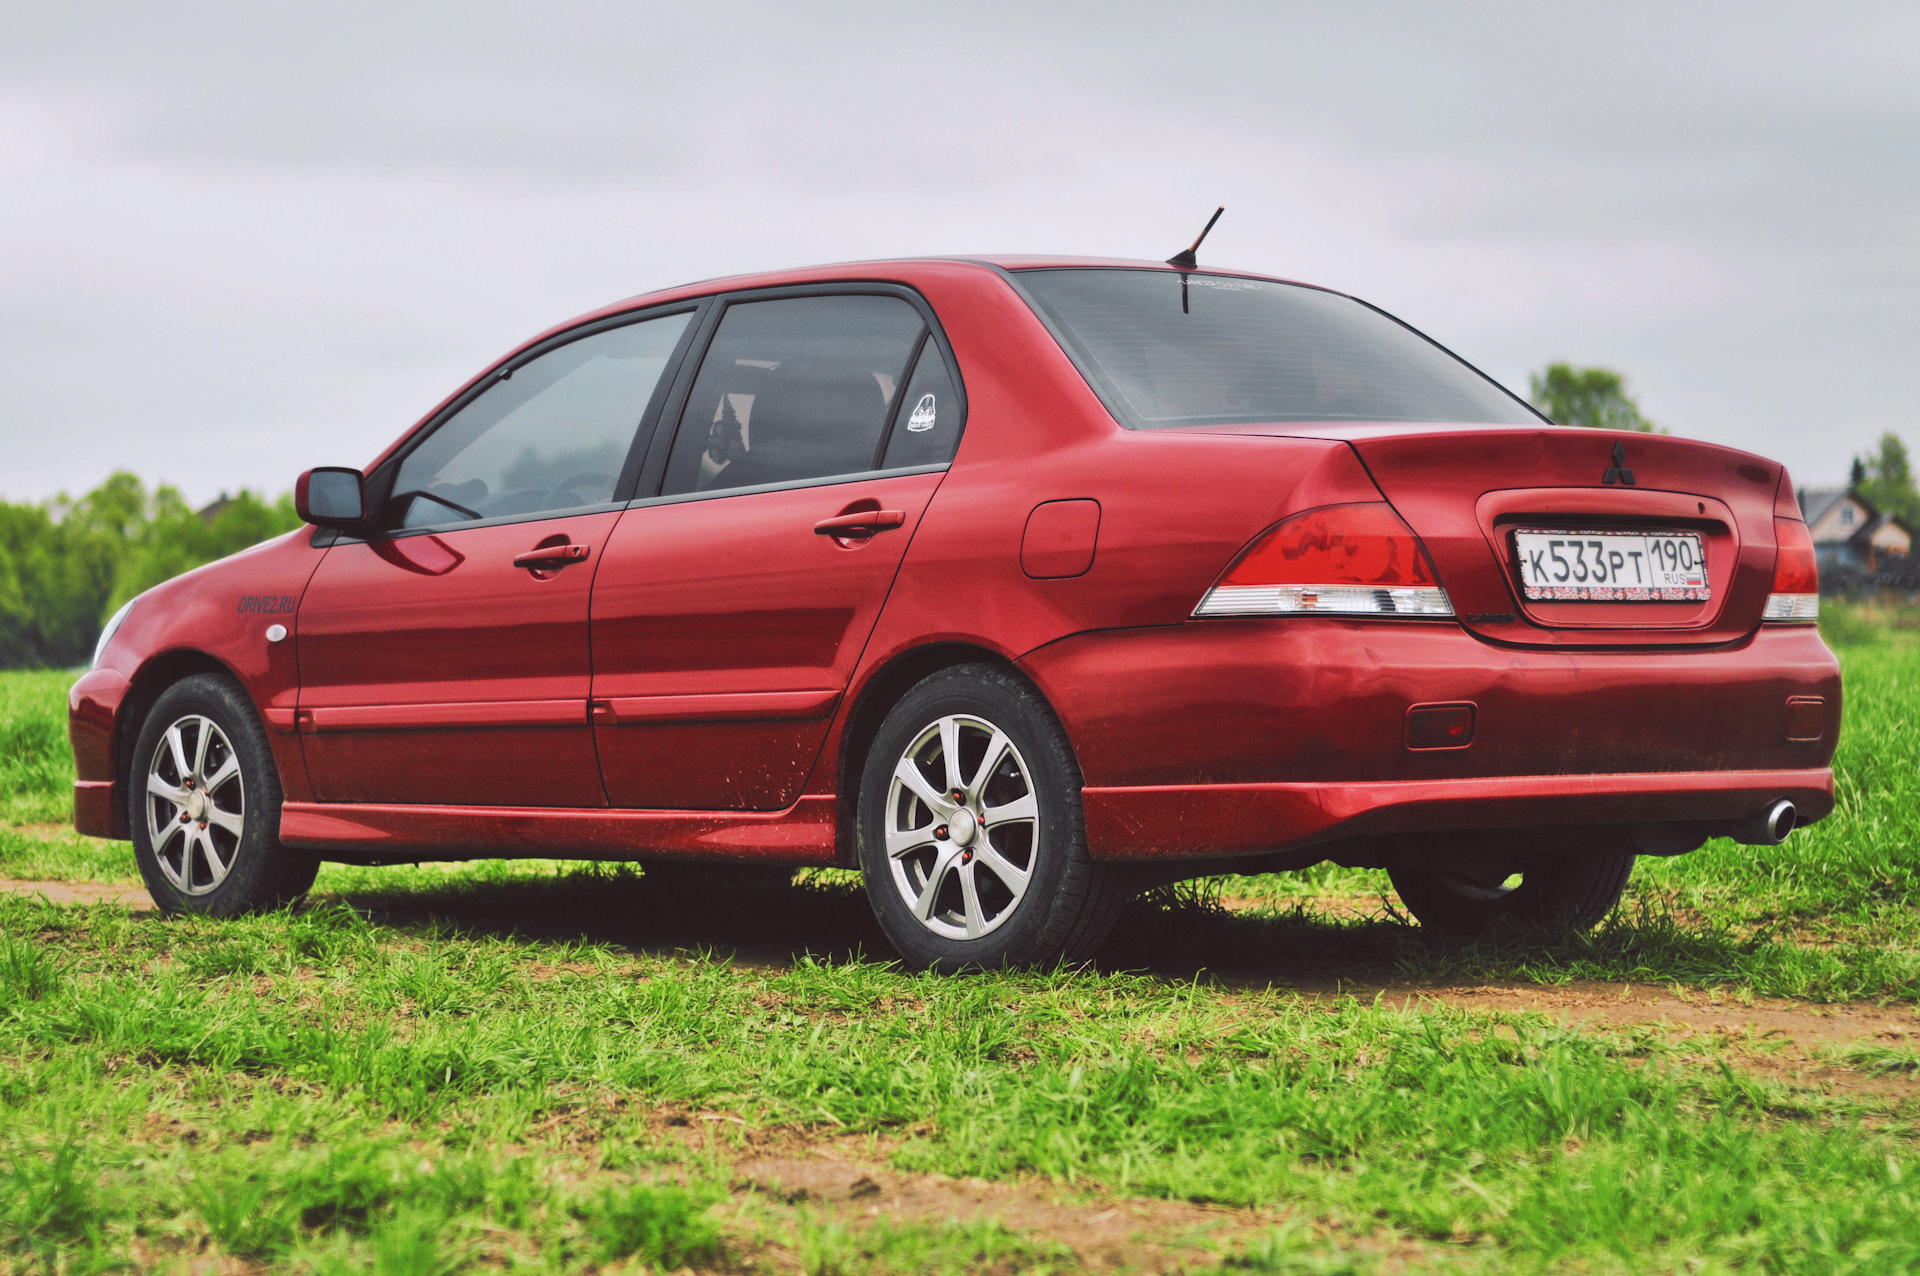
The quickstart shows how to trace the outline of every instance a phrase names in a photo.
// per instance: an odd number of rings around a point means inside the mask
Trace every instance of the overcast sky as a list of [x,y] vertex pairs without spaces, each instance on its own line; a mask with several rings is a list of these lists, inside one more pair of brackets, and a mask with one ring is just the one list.
[[1454,4],[751,4],[549,3],[101,4],[16,0],[0,17],[0,496],[18,501],[89,488],[116,467],[180,486],[196,503],[245,485],[277,494],[310,464],[360,464],[478,367],[537,329],[607,301],[687,280],[772,267],[887,255],[1046,252],[1163,258],[1187,242],[1216,203],[1229,206],[1202,260],[1320,282],[1381,304],[1524,394],[1529,373],[1556,359],[1622,369],[1648,416],[1682,433],[1782,458],[1802,484],[1843,480],[1850,457],[1890,429],[1920,441],[1920,5]]

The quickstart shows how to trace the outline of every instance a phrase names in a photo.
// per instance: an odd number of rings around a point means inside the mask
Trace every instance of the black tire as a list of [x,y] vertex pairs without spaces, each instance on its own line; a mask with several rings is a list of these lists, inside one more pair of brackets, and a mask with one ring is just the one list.
[[[154,903],[165,912],[227,917],[277,908],[299,899],[311,887],[320,865],[316,854],[283,846],[277,837],[283,793],[274,760],[257,714],[242,688],[225,675],[200,674],[187,677],[163,692],[148,713],[136,740],[129,773],[129,818],[137,861]],[[150,788],[150,776],[186,800],[187,805]],[[168,736],[177,727],[178,751]]]
[[[1459,937],[1473,937],[1503,928],[1559,935],[1583,932],[1598,924],[1619,902],[1637,856],[1630,850],[1508,856],[1439,851],[1429,861],[1390,868],[1391,881],[1408,910],[1426,927]],[[1522,879],[1510,888],[1504,882],[1517,872]]]
[[[908,966],[945,972],[1087,961],[1110,934],[1126,891],[1118,869],[1093,862],[1086,846],[1077,762],[1058,719],[1030,683],[1003,667],[972,663],[937,672],[913,687],[896,704],[879,729],[863,769],[858,806],[859,854],[869,898],[882,929]],[[945,775],[946,737],[929,738],[953,719],[956,756],[967,799],[947,817],[904,782],[896,787],[896,768],[911,755],[922,777]],[[887,837],[890,819],[904,847],[923,834],[928,844],[889,856]],[[990,766],[986,754],[999,743],[991,727],[1011,745]],[[1006,813],[974,828],[975,811]],[[1033,817],[1014,813],[1026,809],[1024,793],[1032,798]],[[923,903],[929,915],[924,921],[915,909]]]

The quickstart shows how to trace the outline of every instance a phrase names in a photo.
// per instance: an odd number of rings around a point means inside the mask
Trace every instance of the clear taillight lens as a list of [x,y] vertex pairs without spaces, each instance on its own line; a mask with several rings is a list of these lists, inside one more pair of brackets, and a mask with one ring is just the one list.
[[1453,616],[1453,609],[1446,593],[1438,584],[1426,553],[1410,528],[1387,504],[1376,502],[1323,507],[1292,516],[1259,537],[1200,602],[1193,614],[1200,617],[1301,614]]
[[1774,581],[1763,612],[1763,620],[1783,622],[1818,620],[1818,560],[1808,528],[1802,521],[1775,518],[1778,549]]

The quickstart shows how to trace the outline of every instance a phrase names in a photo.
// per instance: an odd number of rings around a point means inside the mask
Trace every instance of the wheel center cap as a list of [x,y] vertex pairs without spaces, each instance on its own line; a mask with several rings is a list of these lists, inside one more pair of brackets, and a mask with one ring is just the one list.
[[954,844],[964,846],[972,841],[977,830],[977,823],[973,813],[963,808],[954,812],[948,821],[950,839]]
[[202,791],[195,789],[187,794],[185,805],[186,811],[191,818],[196,821],[204,819],[208,803],[206,796]]

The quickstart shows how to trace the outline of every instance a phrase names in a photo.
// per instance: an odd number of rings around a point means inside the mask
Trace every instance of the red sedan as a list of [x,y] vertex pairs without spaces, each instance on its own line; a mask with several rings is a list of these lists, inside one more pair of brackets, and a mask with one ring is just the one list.
[[1463,933],[1510,921],[1591,926],[1615,904],[1637,855],[1679,855],[1720,834],[1764,846],[1829,813],[1840,710],[1839,668],[1817,633],[1814,551],[1783,467],[1757,456],[1685,439],[1557,427],[1442,347],[1366,303],[1326,289],[1190,264],[1003,258],[862,263],[703,283],[624,301],[539,335],[468,382],[363,470],[315,469],[296,488],[306,528],[151,589],[114,617],[70,699],[80,831],[129,840],[160,907],[225,916],[298,898],[324,858],[366,864],[511,855],[859,868],[882,926],[909,963],[942,969],[1083,958],[1100,945],[1127,890],[1186,876],[1338,864],[1384,867],[1422,923]]

